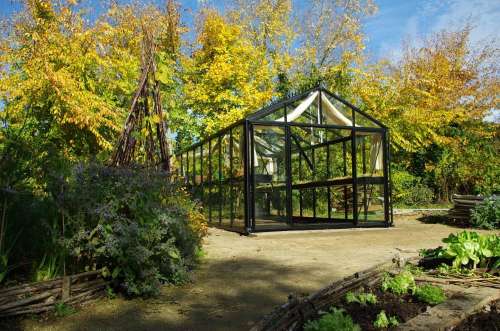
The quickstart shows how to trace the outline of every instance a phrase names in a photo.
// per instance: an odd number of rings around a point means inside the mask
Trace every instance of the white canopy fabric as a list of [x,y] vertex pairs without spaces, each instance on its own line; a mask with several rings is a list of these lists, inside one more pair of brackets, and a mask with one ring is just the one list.
[[326,94],[321,94],[321,102],[323,107],[322,108],[323,112],[325,115],[333,124],[347,126],[352,126],[352,121],[349,119],[344,115],[336,108],[333,105],[330,101],[325,95]]
[[[321,101],[323,113],[331,124],[346,126],[352,126],[353,124],[351,120],[335,107],[324,93],[321,93]],[[372,171],[378,171],[383,170],[383,162],[382,143],[380,135],[373,135],[373,141],[370,152],[370,162]],[[301,116],[313,103],[317,99],[320,94],[318,91],[313,92],[302,102],[294,109],[290,112],[286,114],[286,119],[290,122],[295,120]],[[285,117],[281,117],[275,121],[281,122],[285,122]],[[363,134],[369,135],[369,133],[365,133]]]
[[[294,121],[302,115],[318,98],[321,94],[321,103],[323,113],[330,124],[345,126],[352,126],[353,124],[351,120],[335,107],[325,94],[314,91],[294,109],[286,114],[286,121],[290,122]],[[383,170],[383,148],[380,134],[373,135],[368,132],[359,132],[358,135],[372,135],[372,142],[370,152],[370,157],[371,171],[378,171]],[[254,135],[255,143],[270,151],[276,150],[275,148],[261,137]],[[243,159],[243,151],[240,147],[243,141],[243,135],[240,135],[239,139],[234,139],[233,144],[234,152],[239,152]],[[268,161],[266,166],[268,173],[273,174],[276,168],[273,160],[267,156],[261,156],[263,160]],[[254,148],[253,154],[254,166],[259,166],[259,156]],[[221,147],[216,142],[212,147],[212,153],[214,153]],[[285,122],[285,116],[274,121],[281,122]]]
[[373,140],[370,152],[370,160],[371,168],[372,170],[379,171],[383,170],[383,148],[381,136],[377,134],[377,135],[373,136]]
[[[325,94],[321,94],[321,101],[323,109],[323,112],[328,119],[332,124],[347,126],[352,126],[352,121],[340,112],[330,101]],[[292,122],[302,115],[311,105],[317,98],[320,92],[316,91],[311,93],[308,97],[293,110],[289,113],[287,113],[286,118],[288,122]],[[286,117],[282,117],[276,120],[278,122],[284,122]]]
[[[312,93],[301,103],[292,111],[291,112],[286,114],[287,121],[290,122],[295,120],[302,115],[303,112],[306,111],[316,98],[317,97],[319,93],[316,91]],[[276,120],[278,122],[284,122],[286,117],[282,117]]]

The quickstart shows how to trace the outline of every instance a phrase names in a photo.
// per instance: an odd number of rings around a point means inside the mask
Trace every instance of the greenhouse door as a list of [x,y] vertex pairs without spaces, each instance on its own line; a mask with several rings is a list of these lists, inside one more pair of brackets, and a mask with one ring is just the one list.
[[263,230],[274,230],[285,229],[289,227],[289,212],[290,206],[289,191],[290,187],[289,174],[290,171],[287,153],[288,144],[287,133],[288,128],[283,124],[278,124],[270,125],[258,123],[253,123],[250,126],[251,145],[250,154],[252,174],[252,198],[253,208],[252,212],[254,229],[258,231]]

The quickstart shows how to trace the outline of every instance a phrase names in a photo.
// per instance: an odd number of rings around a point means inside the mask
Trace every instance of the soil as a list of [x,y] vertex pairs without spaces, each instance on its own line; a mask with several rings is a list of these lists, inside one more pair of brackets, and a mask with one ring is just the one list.
[[480,312],[471,316],[452,330],[456,331],[479,331],[500,330],[500,299],[490,304],[489,310]]
[[384,310],[387,316],[396,316],[400,324],[405,322],[421,313],[426,311],[428,304],[420,302],[410,295],[398,296],[388,292],[384,292],[378,288],[365,288],[363,292],[371,292],[377,296],[377,303],[373,304],[361,305],[357,303],[348,304],[344,303],[340,304],[353,319],[364,331],[378,330],[372,325],[380,311]]

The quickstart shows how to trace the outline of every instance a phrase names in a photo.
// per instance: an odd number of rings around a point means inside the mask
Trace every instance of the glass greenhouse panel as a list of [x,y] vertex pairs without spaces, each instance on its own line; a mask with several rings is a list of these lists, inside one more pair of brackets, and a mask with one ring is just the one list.
[[360,176],[370,177],[383,176],[384,164],[384,156],[382,139],[383,139],[381,132],[365,132],[357,132],[356,138],[357,158],[358,162],[357,167],[357,174]]
[[359,212],[358,210],[359,218],[359,222],[384,222],[385,217],[384,213],[386,203],[384,191],[384,185],[379,185],[374,184],[370,185],[367,185],[367,190],[361,190],[360,199]]
[[317,87],[263,108],[178,155],[180,173],[195,198],[199,198],[204,207],[203,212],[210,219],[210,224],[245,233],[256,231],[334,227],[389,226],[392,222],[388,140],[388,129],[382,124],[321,87]]
[[257,125],[253,127],[252,148],[252,154],[254,186],[254,210],[255,228],[278,227],[286,227],[287,218],[286,209],[286,182],[287,178],[285,168],[286,155],[285,128],[277,126],[269,126]]
[[231,156],[230,143],[231,145],[230,136],[230,132],[227,132],[221,136],[221,162],[220,167],[221,175],[220,180],[221,216],[220,224],[226,226],[230,226],[231,216],[231,182],[230,184],[231,176]]

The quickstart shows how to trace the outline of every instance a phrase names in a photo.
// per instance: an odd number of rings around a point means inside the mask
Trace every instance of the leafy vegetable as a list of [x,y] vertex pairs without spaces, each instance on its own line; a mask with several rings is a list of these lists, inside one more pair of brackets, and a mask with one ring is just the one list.
[[347,303],[358,303],[362,305],[373,304],[377,303],[377,296],[372,293],[362,293],[356,294],[352,292],[349,291],[346,295],[345,299]]
[[383,328],[394,327],[399,325],[399,322],[395,316],[392,316],[388,317],[383,309],[377,316],[377,317],[373,324],[375,328]]
[[415,291],[416,287],[415,281],[413,276],[410,272],[406,270],[393,277],[388,274],[385,274],[382,283],[381,287],[383,291],[389,291],[397,295],[402,295],[406,294],[411,291],[412,293]]
[[329,331],[333,330],[338,331],[362,331],[359,325],[354,323],[351,317],[343,312],[344,310],[332,307],[330,313],[326,313],[319,319],[306,322],[304,326],[304,331]]
[[444,302],[446,300],[446,296],[442,288],[440,287],[429,284],[425,284],[416,288],[415,293],[416,298],[420,300],[429,304],[434,305]]
[[496,234],[488,235],[481,235],[475,232],[464,231],[456,235],[451,234],[442,241],[448,245],[444,248],[438,248],[434,253],[433,251],[434,256],[446,258],[452,260],[452,268],[456,270],[465,267],[463,268],[475,269],[479,264],[483,267],[495,267],[499,263],[498,261],[500,257],[500,236]]

